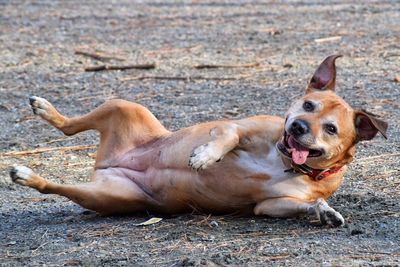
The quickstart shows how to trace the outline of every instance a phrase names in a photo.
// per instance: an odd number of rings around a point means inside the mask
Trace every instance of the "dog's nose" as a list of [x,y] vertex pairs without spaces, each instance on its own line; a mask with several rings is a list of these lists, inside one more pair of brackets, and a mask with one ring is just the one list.
[[290,133],[295,136],[300,136],[310,132],[310,128],[307,122],[302,120],[295,120],[292,124],[289,130],[290,130]]

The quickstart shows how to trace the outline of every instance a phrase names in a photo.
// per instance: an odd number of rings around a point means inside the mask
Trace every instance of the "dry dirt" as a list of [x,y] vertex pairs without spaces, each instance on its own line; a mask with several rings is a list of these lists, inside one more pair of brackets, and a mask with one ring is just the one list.
[[[0,232],[0,265],[5,266],[119,266],[130,265],[164,266],[219,265],[276,266],[398,266],[400,262],[399,200],[400,110],[400,3],[396,1],[316,1],[225,1],[14,1],[0,0]],[[28,96],[37,95],[51,100],[62,112],[72,116],[87,112],[110,98],[122,98],[138,102],[150,108],[167,128],[174,130],[194,123],[223,118],[240,118],[257,114],[283,115],[292,100],[301,95],[311,74],[322,59],[335,52],[345,55],[338,63],[338,92],[354,107],[367,109],[390,122],[389,139],[377,138],[370,142],[359,144],[357,158],[351,165],[343,185],[328,202],[344,216],[347,223],[343,228],[324,228],[307,218],[279,219],[256,217],[210,216],[206,214],[172,216],[150,226],[140,227],[134,225],[150,218],[152,214],[123,217],[103,217],[85,210],[61,197],[45,195],[12,184],[8,176],[9,167],[14,164],[28,165],[46,178],[62,183],[80,183],[86,180],[92,169],[94,149],[57,149],[39,153],[17,155],[12,152],[96,144],[98,138],[95,133],[82,133],[69,138],[34,117],[29,109]],[[154,70],[84,72],[85,67],[101,64],[121,65],[122,64],[157,63]],[[239,65],[259,62],[258,66],[234,68],[195,69],[198,64],[218,64]],[[77,49],[114,57],[101,61],[74,53]],[[170,79],[153,79],[154,75]]]

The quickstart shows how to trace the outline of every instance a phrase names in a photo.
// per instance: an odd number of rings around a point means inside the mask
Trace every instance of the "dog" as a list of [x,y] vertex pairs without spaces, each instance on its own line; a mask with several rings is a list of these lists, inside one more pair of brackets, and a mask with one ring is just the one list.
[[353,160],[357,142],[373,139],[379,131],[386,139],[387,123],[370,113],[354,110],[341,98],[335,94],[336,67],[334,62],[341,55],[333,55],[326,58],[316,70],[305,91],[305,95],[290,106],[285,118],[263,115],[237,120],[227,120],[202,123],[173,132],[168,131],[149,110],[138,104],[122,100],[109,100],[86,115],[70,118],[59,113],[47,100],[34,96],[29,99],[34,113],[67,135],[93,129],[100,132],[100,143],[98,148],[91,182],[83,184],[59,184],[48,181],[24,166],[16,166],[11,169],[10,176],[15,183],[33,188],[44,194],[57,194],[68,198],[83,207],[105,215],[123,214],[146,211],[168,214],[189,212],[193,210],[217,214],[241,212],[276,217],[289,217],[305,214],[316,216],[323,225],[340,226],[345,223],[342,215],[329,206],[326,201],[340,186],[348,164]]

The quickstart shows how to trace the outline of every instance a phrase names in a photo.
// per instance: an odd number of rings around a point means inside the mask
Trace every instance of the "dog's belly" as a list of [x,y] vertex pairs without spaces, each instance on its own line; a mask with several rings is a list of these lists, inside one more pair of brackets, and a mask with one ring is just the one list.
[[244,212],[252,211],[254,205],[266,199],[288,196],[302,199],[308,192],[308,188],[301,177],[284,172],[285,168],[275,148],[271,145],[267,153],[255,154],[251,151],[246,151],[238,149],[227,154],[223,160],[214,164],[202,171],[193,170],[185,164],[179,162],[175,165],[166,165],[160,161],[160,150],[134,151],[130,152],[120,164],[125,170],[125,175],[135,183],[158,204],[152,208],[158,211],[169,213],[175,213],[188,211],[192,209],[207,212],[223,213],[239,211]]
[[[211,141],[210,131],[220,123],[209,123],[184,129],[142,147],[135,148],[115,160],[111,167],[124,168],[127,177],[135,183],[158,204],[156,209],[169,213],[188,211],[192,208],[205,211],[220,212],[230,212],[240,210],[250,210],[258,203],[266,199],[289,196],[303,199],[308,192],[308,188],[301,176],[284,172],[285,168],[273,141],[279,136],[281,121],[268,124],[271,118],[258,118],[261,129],[268,128],[271,132],[267,134],[263,131],[254,131],[247,136],[250,142],[230,152],[219,162],[215,163],[203,170],[197,171],[192,169],[188,166],[190,155],[195,148]],[[254,120],[243,120],[240,124],[255,124]]]

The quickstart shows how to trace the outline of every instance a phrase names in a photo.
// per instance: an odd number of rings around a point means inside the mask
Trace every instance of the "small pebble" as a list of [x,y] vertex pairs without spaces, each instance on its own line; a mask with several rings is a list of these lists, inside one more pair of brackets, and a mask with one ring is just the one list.
[[214,221],[211,221],[210,224],[212,227],[218,227],[219,226],[218,222]]

